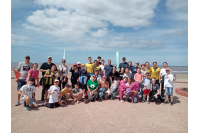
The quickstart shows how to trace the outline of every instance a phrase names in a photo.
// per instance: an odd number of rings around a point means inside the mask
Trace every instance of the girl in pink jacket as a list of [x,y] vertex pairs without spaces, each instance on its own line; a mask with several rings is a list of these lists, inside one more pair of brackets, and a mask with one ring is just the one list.
[[120,81],[119,94],[120,98],[120,102],[124,102],[123,97],[124,91],[127,89],[125,88],[130,88],[130,86],[127,86],[125,85],[127,81],[127,77],[124,77],[123,80]]
[[131,85],[132,89],[131,87],[132,91],[132,103],[137,101],[138,100],[135,101],[134,102],[134,98],[136,95],[137,99],[139,99],[138,94],[139,87],[139,83],[135,81],[134,83],[133,81]]

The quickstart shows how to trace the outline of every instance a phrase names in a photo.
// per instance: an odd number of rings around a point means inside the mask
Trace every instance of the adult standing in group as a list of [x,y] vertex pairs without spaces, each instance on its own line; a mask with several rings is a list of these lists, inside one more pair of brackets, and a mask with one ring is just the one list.
[[99,63],[96,59],[94,62],[94,69],[98,69],[99,73],[100,76],[101,74],[101,66],[100,68]]
[[17,88],[17,92],[18,98],[17,96],[18,100],[15,105],[16,106],[20,105],[20,94],[18,92],[22,86],[27,84],[26,79],[28,75],[28,72],[31,68],[32,70],[33,65],[30,61],[29,63],[30,59],[30,56],[25,56],[25,60],[24,62],[20,62],[17,68],[17,70],[20,74],[20,75],[19,79],[16,79],[17,84],[18,82]]
[[[44,62],[40,67],[40,72],[42,72],[42,77],[40,81],[40,83],[42,86],[42,90],[41,101],[44,101],[45,87],[46,87],[45,83],[46,85],[46,78],[44,76],[46,72],[46,71],[50,71],[53,64],[54,65],[56,66],[54,63],[52,63],[52,58],[50,55],[47,59],[47,62]],[[57,71],[57,67],[56,67],[55,74]]]
[[[58,77],[59,83],[60,91],[64,88],[68,81],[68,76],[67,78],[68,72],[68,66],[64,63],[66,63],[66,60],[64,59],[62,59],[62,63],[63,64],[59,65],[58,70]],[[62,84],[62,89],[61,87]]]
[[129,71],[132,66],[133,68],[132,64],[132,61],[129,61],[128,64]]
[[139,65],[139,62],[136,62],[134,67],[130,67],[132,68],[130,69],[132,72],[132,77],[134,80],[134,76],[137,72],[137,69]]
[[70,70],[70,71],[72,74],[71,73],[71,78],[72,88],[76,87],[74,86],[77,82],[77,81],[79,78],[79,70],[76,63],[74,64],[73,64]]
[[79,62],[77,62],[78,69],[81,69],[81,63]]
[[101,75],[103,78],[104,74],[104,70],[105,64],[104,65],[105,62],[103,58],[101,61],[101,66],[100,64],[101,70]]
[[[161,85],[161,96],[164,97],[164,77],[167,73],[166,72],[166,68],[168,68],[168,64],[169,63],[165,62],[163,64],[164,69],[163,67],[160,71]],[[172,74],[172,70],[170,68],[170,74]]]
[[157,62],[153,62],[153,67],[150,68],[151,79],[154,77],[156,80],[156,85],[157,83],[160,87],[160,71],[161,69],[157,66]]
[[121,68],[125,68],[124,69],[129,67],[129,65],[126,61],[126,58],[124,56],[122,59],[123,63],[120,63],[119,66],[119,73],[121,70]]
[[113,70],[113,65],[111,65],[111,60],[109,58],[108,63],[109,64],[104,67],[104,76],[108,77],[107,78],[108,83],[109,81],[109,88],[111,84],[110,79],[109,73]]
[[90,57],[88,57],[88,63],[85,64],[85,65],[87,72],[87,79],[89,80],[92,74],[93,76],[94,73],[94,63],[90,62],[92,61],[92,58]]
[[120,73],[119,71],[119,76],[121,79],[122,81],[125,71],[124,67],[123,69],[122,67]]
[[114,66],[113,65],[113,69],[109,74],[111,84],[115,82],[114,81],[119,77],[119,72],[116,71],[116,67]]
[[101,65],[101,57],[99,56],[98,55],[97,60],[99,65]]
[[150,66],[149,62],[145,62],[145,70],[150,73]]

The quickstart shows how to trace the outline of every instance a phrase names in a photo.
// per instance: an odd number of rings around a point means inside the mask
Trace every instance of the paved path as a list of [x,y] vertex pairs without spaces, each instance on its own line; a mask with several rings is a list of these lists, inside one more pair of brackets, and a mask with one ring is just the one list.
[[[64,132],[75,133],[129,133],[140,132],[147,133],[151,132],[168,133],[188,133],[188,98],[178,95],[174,91],[174,105],[172,106],[163,104],[157,105],[153,102],[149,104],[145,103],[139,103],[135,104],[127,103],[120,103],[118,99],[112,100],[105,100],[102,102],[94,102],[87,104],[83,103],[72,105],[70,104],[71,98],[67,104],[62,106],[58,108],[51,109],[41,106],[41,102],[39,101],[39,109],[33,109],[30,111],[25,110],[23,106],[22,101],[20,106],[14,106],[17,98],[16,91],[16,83],[12,78],[11,83],[11,129],[13,133],[29,132],[30,133],[34,132],[53,133],[60,133]],[[37,88],[36,99],[40,101],[41,91],[42,87]],[[189,85],[186,83],[176,83],[174,87],[186,87]]]

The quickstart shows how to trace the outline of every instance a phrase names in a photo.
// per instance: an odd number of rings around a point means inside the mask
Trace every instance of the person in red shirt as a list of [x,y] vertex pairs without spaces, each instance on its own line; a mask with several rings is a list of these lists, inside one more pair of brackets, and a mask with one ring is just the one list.
[[143,74],[141,74],[141,69],[139,66],[137,69],[137,72],[134,76],[134,80],[139,83],[139,88],[138,95],[140,99],[142,97],[142,93],[143,83],[142,85],[143,78]]

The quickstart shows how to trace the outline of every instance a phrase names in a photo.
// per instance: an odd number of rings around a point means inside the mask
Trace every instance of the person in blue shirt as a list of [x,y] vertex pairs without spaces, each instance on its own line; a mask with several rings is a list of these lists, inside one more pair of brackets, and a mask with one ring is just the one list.
[[104,67],[104,76],[108,77],[107,78],[108,83],[109,81],[109,88],[111,84],[110,79],[109,73],[113,70],[113,65],[111,65],[111,60],[109,58],[108,63],[109,64]]
[[132,77],[134,80],[134,76],[137,72],[137,70],[139,63],[140,62],[136,62],[134,67],[131,67],[130,69],[132,72]]
[[126,58],[124,56],[122,59],[123,63],[120,63],[119,66],[119,71],[120,73],[122,67],[123,68],[125,69],[129,67],[129,65],[126,61]]

